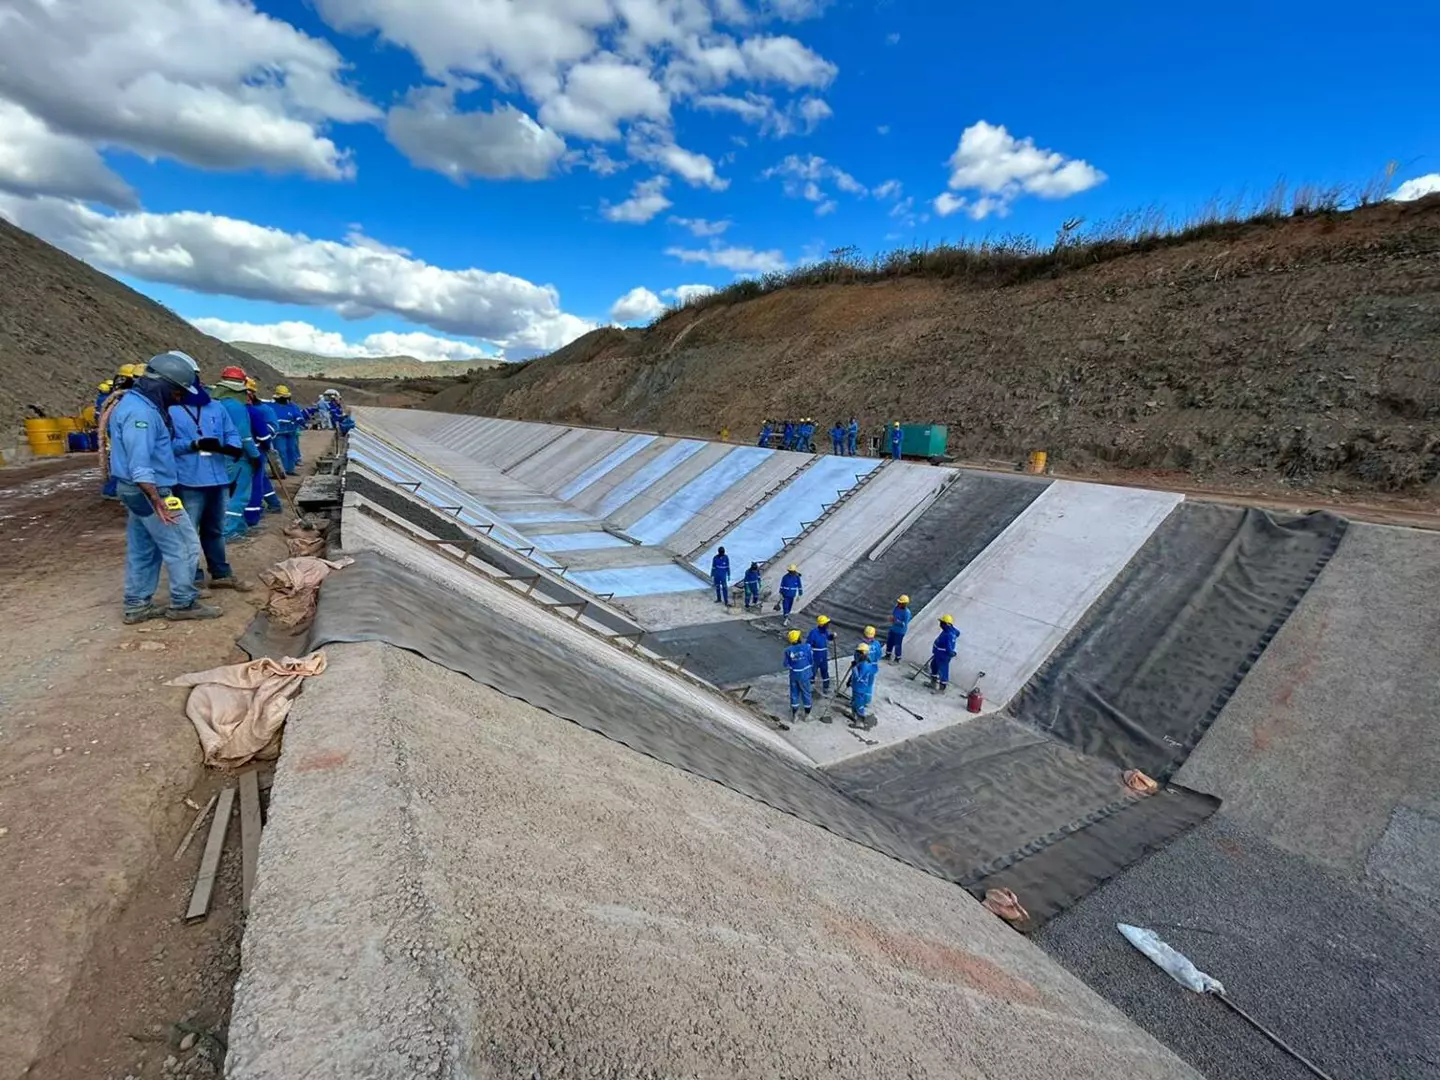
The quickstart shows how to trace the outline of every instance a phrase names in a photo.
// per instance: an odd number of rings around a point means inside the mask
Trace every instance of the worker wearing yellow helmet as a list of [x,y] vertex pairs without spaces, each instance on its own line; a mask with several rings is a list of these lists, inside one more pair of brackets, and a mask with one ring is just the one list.
[[297,475],[301,461],[299,437],[304,421],[304,411],[293,402],[290,388],[283,383],[275,387],[272,409],[278,422],[274,445],[286,474],[292,476]]
[[810,644],[801,640],[800,630],[791,630],[786,634],[787,646],[783,655],[783,661],[789,677],[789,691],[792,723],[798,719],[799,709],[803,706],[806,718],[809,718],[813,704],[812,685],[814,674],[814,660]]
[[113,389],[118,390],[132,389],[137,375],[135,365],[127,363],[119,366],[112,384]]
[[911,620],[910,601],[908,594],[902,594],[898,598],[892,612],[884,646],[883,659],[892,659],[895,664],[901,663],[904,638]]
[[947,690],[950,676],[950,662],[956,655],[956,645],[959,635],[952,616],[943,613],[939,620],[940,630],[932,645],[932,654],[930,666],[930,688],[943,693]]
[[827,696],[830,692],[830,667],[831,643],[836,636],[829,627],[831,619],[824,614],[817,616],[815,628],[811,630],[806,640],[811,649],[812,657],[812,690],[817,676],[821,678],[821,693]]
[[848,677],[851,693],[851,727],[867,729],[875,725],[868,713],[873,696],[875,680],[879,665],[879,657],[874,655],[874,627],[865,627],[866,639],[857,644]]
[[902,459],[903,432],[899,421],[895,421],[889,435],[891,455],[893,460],[898,461]]
[[797,565],[791,564],[781,579],[779,586],[780,604],[783,608],[784,618],[784,625],[789,625],[789,618],[795,601],[803,595],[803,581]]

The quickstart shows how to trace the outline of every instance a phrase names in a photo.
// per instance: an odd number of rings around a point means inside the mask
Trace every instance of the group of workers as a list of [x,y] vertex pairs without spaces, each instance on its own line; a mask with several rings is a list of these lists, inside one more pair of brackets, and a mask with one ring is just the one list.
[[[299,436],[317,410],[342,429],[352,424],[336,391],[328,390],[315,410],[300,408],[285,385],[276,386],[273,398],[262,398],[259,384],[239,366],[226,367],[213,387],[204,385],[195,359],[178,350],[154,356],[147,364],[122,367],[114,379],[101,384],[96,404],[107,490],[127,508],[127,547],[123,618],[127,625],[161,617],[173,620],[208,619],[221,615],[220,609],[202,602],[208,588],[248,591],[253,587],[236,577],[228,561],[227,543],[236,542],[268,512],[280,513],[281,505],[266,464],[287,475],[296,475],[301,464]],[[163,609],[152,602],[162,564],[168,571],[170,604]]]
[[[767,419],[763,423],[757,446],[770,448],[778,432],[779,438],[779,449],[815,453],[814,435],[817,427],[812,418],[806,418],[798,421],[790,420],[778,422]],[[856,456],[859,452],[860,425],[853,415],[847,423],[837,420],[829,430],[832,454],[839,456]],[[900,422],[895,420],[885,433],[890,457],[899,461],[902,456],[903,434]]]

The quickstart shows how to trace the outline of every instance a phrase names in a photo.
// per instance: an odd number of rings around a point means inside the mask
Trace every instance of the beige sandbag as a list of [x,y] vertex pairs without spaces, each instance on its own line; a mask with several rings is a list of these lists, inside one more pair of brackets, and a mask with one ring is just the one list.
[[323,651],[302,658],[260,659],[179,676],[166,685],[193,687],[186,704],[186,713],[197,731],[207,765],[238,767],[256,758],[271,759],[278,756],[282,727],[305,678],[322,674],[327,662]]
[[313,616],[316,608],[318,587],[331,572],[349,566],[354,560],[346,556],[334,561],[310,557],[298,557],[285,560],[259,573],[259,578],[271,591],[265,608],[272,624],[289,629],[296,629],[306,625]]

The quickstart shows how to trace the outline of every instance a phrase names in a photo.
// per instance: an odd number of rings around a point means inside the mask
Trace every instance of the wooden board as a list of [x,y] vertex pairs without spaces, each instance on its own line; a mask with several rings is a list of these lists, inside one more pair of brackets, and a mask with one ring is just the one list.
[[203,917],[207,913],[218,867],[235,799],[236,789],[228,786],[220,794],[195,883],[190,903],[185,916],[187,920]]
[[242,846],[242,911],[249,912],[252,891],[255,883],[259,844],[262,824],[259,800],[258,770],[250,769],[239,775],[241,840]]

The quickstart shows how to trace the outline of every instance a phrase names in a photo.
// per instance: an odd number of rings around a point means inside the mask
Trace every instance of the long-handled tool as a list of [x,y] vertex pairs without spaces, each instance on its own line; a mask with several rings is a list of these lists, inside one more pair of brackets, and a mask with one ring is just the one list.
[[885,699],[887,703],[895,706],[910,715],[918,721],[924,721],[924,716],[888,696]]
[[284,482],[286,474],[283,466],[273,446],[267,445],[266,450],[267,463],[270,469],[273,485],[278,489],[289,506],[293,517],[298,520],[300,516],[294,500]]

